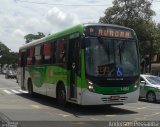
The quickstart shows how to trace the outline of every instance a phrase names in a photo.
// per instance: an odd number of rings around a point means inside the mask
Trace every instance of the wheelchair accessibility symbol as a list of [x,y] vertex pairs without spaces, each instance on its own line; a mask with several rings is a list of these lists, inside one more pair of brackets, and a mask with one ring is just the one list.
[[123,75],[123,69],[119,67],[116,68],[116,73],[117,77],[122,77]]

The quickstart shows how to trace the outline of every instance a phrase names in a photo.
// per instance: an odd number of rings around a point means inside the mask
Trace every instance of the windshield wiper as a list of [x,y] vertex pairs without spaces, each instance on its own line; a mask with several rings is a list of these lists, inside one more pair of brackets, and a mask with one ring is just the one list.
[[108,54],[108,60],[110,64],[110,56],[109,45],[107,43],[107,47],[105,44],[102,38],[101,37],[97,37],[98,40],[103,47],[105,52]]
[[122,62],[122,54],[124,50],[125,46],[125,42],[123,40],[122,42],[118,44],[119,53],[120,59],[121,64]]

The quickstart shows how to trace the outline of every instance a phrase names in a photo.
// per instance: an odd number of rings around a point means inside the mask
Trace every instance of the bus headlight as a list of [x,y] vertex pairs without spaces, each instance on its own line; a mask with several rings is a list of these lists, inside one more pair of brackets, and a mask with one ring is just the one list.
[[136,91],[139,87],[139,80],[137,80],[134,85],[134,91]]
[[88,81],[88,90],[91,92],[95,92],[95,90],[92,82],[90,81]]

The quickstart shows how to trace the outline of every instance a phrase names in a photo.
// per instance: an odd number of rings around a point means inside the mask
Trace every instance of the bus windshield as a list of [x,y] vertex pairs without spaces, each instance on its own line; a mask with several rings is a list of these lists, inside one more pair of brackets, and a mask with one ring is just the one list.
[[129,77],[138,75],[138,60],[137,45],[135,40],[127,39],[114,39],[102,37],[88,37],[90,38],[86,38],[85,45],[85,58],[86,70],[86,74],[90,76],[109,77]]

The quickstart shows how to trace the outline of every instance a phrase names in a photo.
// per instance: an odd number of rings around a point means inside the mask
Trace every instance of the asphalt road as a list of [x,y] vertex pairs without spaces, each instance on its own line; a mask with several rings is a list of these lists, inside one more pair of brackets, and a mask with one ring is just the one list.
[[[149,103],[144,100],[137,103],[129,104],[118,106],[107,107],[105,106],[92,106],[84,107],[72,104],[71,104],[66,108],[62,108],[57,105],[55,99],[49,97],[38,95],[34,98],[30,98],[26,92],[20,90],[20,88],[14,79],[4,79],[4,75],[0,75],[0,121],[3,121],[2,125],[5,125],[7,123],[12,125],[13,124],[17,126],[26,127],[49,127],[53,126],[60,127],[82,127],[80,126],[86,127],[90,126],[95,127],[93,126],[100,127],[106,127],[109,125],[108,121],[160,121],[160,103]],[[159,125],[160,127],[160,122]]]

